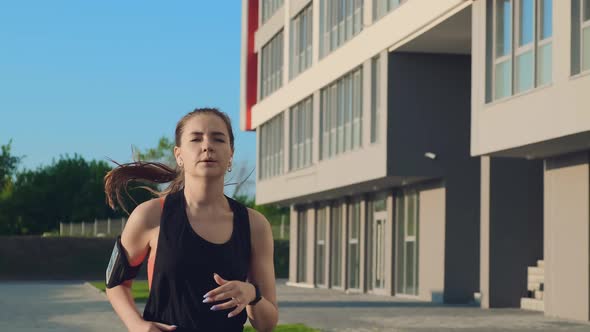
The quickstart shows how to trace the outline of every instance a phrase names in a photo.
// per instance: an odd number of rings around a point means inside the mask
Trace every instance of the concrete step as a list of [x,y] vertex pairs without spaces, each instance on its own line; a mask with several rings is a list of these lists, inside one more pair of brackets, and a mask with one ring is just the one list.
[[521,309],[528,310],[536,311],[540,311],[543,312],[544,310],[544,301],[536,299],[528,298],[521,298]]
[[527,289],[527,290],[531,291],[542,290],[541,285],[544,283],[542,282],[528,282]]
[[527,272],[529,277],[530,276],[543,276],[545,275],[544,271],[544,267],[528,267]]
[[537,267],[545,268],[544,267],[544,260],[538,260],[537,263]]
[[528,275],[527,280],[528,283],[543,283],[544,281],[544,276],[536,275]]

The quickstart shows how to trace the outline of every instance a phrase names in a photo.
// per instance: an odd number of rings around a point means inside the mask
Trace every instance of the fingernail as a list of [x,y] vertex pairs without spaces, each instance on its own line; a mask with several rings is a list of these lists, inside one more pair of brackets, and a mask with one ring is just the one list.
[[175,325],[171,325],[171,327],[176,328],[178,327]]
[[233,316],[232,313],[229,313],[227,317],[230,318]]
[[202,297],[204,298],[208,297],[208,293],[207,293]]
[[216,306],[215,305],[211,307],[210,310],[216,310]]
[[208,298],[206,298],[201,302],[206,303],[210,302],[210,299]]

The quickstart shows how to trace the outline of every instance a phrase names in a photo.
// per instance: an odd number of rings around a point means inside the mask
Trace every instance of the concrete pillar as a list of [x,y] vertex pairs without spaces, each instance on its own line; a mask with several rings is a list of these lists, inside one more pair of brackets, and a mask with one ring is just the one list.
[[315,244],[316,216],[315,209],[313,206],[307,209],[307,238],[306,245],[307,243],[306,256],[306,282],[310,287],[314,287],[315,263]]
[[527,267],[536,265],[537,260],[541,259],[543,254],[542,244],[543,234],[543,175],[542,161],[534,160],[530,161],[506,158],[486,158],[482,160],[481,223],[481,244],[480,261],[488,266],[483,267],[480,276],[482,303],[483,308],[502,307],[520,307],[520,298],[527,296]]
[[297,212],[294,205],[291,205],[290,210],[290,223],[289,256],[289,283],[297,283],[297,244],[298,233]]

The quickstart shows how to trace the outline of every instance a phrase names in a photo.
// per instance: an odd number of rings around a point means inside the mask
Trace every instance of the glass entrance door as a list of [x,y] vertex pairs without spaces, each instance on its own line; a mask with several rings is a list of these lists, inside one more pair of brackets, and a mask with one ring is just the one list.
[[370,244],[369,248],[370,252],[369,269],[369,288],[375,293],[385,293],[385,233],[387,218],[387,211],[381,211],[379,212],[374,212],[372,220],[369,229],[369,236]]

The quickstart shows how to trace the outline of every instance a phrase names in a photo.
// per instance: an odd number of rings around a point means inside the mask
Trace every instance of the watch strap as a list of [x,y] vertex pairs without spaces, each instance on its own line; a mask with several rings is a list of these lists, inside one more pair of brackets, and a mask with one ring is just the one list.
[[251,284],[254,286],[255,290],[255,299],[248,304],[250,305],[254,305],[258,303],[262,298],[259,288],[256,284]]

